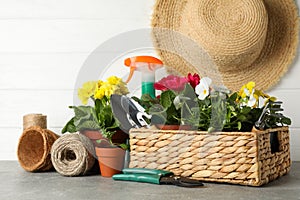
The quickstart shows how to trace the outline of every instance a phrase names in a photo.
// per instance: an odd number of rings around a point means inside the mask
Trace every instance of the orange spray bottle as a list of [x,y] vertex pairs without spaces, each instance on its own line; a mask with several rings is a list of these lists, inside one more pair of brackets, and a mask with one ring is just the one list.
[[155,96],[154,81],[155,83],[155,71],[158,69],[163,67],[163,62],[160,60],[154,57],[150,56],[135,56],[137,57],[126,58],[124,62],[125,66],[129,67],[130,69],[130,73],[128,78],[126,82],[127,83],[130,81],[135,71],[138,71],[142,73],[142,94],[147,94],[147,93],[152,97],[154,98]]

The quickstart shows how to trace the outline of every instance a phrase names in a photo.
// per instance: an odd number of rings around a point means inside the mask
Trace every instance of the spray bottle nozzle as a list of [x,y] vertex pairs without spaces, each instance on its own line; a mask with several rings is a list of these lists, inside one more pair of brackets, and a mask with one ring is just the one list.
[[163,66],[163,62],[160,60],[154,57],[150,56],[135,56],[137,57],[126,58],[124,62],[125,66],[130,67],[130,73],[128,78],[126,82],[127,83],[130,81],[133,75],[136,70],[141,72],[144,73],[155,73],[155,70],[162,67]]
[[149,93],[153,98],[155,95],[155,91],[153,87],[153,86],[155,79],[155,71],[159,68],[163,67],[163,62],[160,60],[154,57],[150,56],[135,56],[137,57],[126,58],[124,62],[125,66],[130,67],[130,73],[126,82],[127,83],[130,81],[135,71],[140,71],[142,74],[142,94],[147,93]]

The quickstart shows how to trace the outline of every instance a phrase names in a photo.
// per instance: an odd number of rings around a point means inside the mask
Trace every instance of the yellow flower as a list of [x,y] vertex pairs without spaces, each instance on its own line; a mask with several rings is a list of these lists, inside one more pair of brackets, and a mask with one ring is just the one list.
[[78,96],[82,103],[82,104],[86,105],[88,103],[88,99],[92,96],[93,96],[94,92],[97,87],[97,82],[93,81],[89,81],[89,82],[84,83],[82,87],[78,89]]
[[253,82],[248,82],[247,84],[243,85],[239,92],[239,96],[243,98],[250,97],[250,96],[253,92],[254,86],[255,88],[255,83]]
[[96,89],[94,96],[95,99],[102,99],[104,97],[105,93],[105,91],[104,90],[100,88],[101,89],[97,88],[99,89]]
[[253,89],[255,86],[255,82],[250,82],[246,84],[246,88],[247,88],[250,94],[252,93]]
[[115,76],[112,76],[108,78],[106,82],[104,82],[100,80],[98,82],[98,87],[95,89],[94,94],[94,98],[97,99],[102,99],[105,95],[108,99],[113,94],[125,95],[129,93],[128,89],[127,88],[126,83],[122,81],[122,79]]
[[242,86],[240,90],[238,95],[242,97],[243,98],[247,97],[246,96],[245,91],[244,93],[246,86],[245,84],[244,86]]
[[109,84],[116,85],[121,81],[121,78],[119,78],[115,76],[112,76],[107,79],[107,80]]
[[100,88],[103,84],[104,82],[101,80],[99,80],[98,83],[98,88]]
[[126,85],[126,83],[121,80],[115,87],[114,94],[125,95],[129,93],[128,89]]
[[109,98],[113,93],[115,89],[115,86],[110,84],[107,82],[103,82],[100,88],[98,88],[95,92],[94,98],[97,99],[101,99],[105,96]]
[[106,84],[101,87],[104,88],[105,94],[106,97],[110,98],[110,96],[114,93],[115,87],[115,86],[108,84]]
[[273,102],[274,102],[278,99],[275,97],[270,97],[269,100]]

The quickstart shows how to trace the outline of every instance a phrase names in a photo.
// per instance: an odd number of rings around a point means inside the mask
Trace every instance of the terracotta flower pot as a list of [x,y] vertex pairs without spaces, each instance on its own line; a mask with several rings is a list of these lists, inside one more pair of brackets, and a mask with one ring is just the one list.
[[[109,146],[109,143],[107,139],[103,137],[103,136],[100,131],[96,130],[86,130],[79,132],[84,135],[90,139],[93,143],[94,147],[105,147]],[[96,142],[99,140],[101,140],[101,143]]]
[[115,174],[121,173],[122,170],[124,166],[125,150],[124,150],[120,148],[100,148],[96,147],[96,153],[100,167],[101,175],[104,177],[111,177]]
[[162,130],[190,130],[191,128],[191,126],[189,125],[169,125],[161,124],[157,124],[156,127]]

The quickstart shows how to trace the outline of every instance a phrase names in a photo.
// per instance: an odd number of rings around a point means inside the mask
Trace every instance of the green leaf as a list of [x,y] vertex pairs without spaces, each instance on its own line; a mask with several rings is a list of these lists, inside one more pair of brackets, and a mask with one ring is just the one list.
[[241,121],[246,121],[247,119],[247,117],[246,116],[241,114],[240,116],[239,114],[237,118]]
[[147,94],[143,94],[141,97],[141,100],[145,102],[149,102],[153,101],[153,98],[149,95],[151,94],[145,93]]
[[[141,104],[143,100],[142,100],[142,98],[141,99],[135,96],[131,97],[134,100],[140,104]],[[145,94],[144,94],[145,95]],[[143,96],[142,96],[143,97]]]
[[168,91],[164,91],[161,95],[160,100],[161,105],[165,108],[169,108],[173,103],[174,98],[175,100],[176,95],[170,90],[166,90]]
[[80,106],[76,107],[73,107],[75,114],[76,118],[87,118],[91,115],[90,111],[92,110],[90,109],[94,109],[93,107],[89,106]]
[[97,99],[95,101],[95,113],[100,113],[103,107],[103,104],[101,100]]
[[123,143],[118,145],[124,150],[128,150],[129,149],[129,145]]
[[237,122],[238,128],[237,126],[238,130],[241,130],[242,126],[242,124],[239,120],[239,122]]
[[105,128],[108,130],[113,130],[117,128],[119,128],[119,124],[115,121],[115,123],[114,123],[110,126]]
[[211,133],[215,131],[215,128],[211,127],[208,128],[208,133]]
[[252,108],[251,110],[251,107],[244,107],[241,111],[242,114],[246,115],[251,112]]
[[85,121],[83,122],[78,124],[77,126],[78,130],[83,130],[87,129],[96,130],[100,130],[100,126],[94,121]]
[[235,102],[238,96],[237,92],[233,93],[233,94],[229,96],[228,100],[232,103],[233,102]]
[[281,122],[286,125],[291,125],[291,123],[292,123],[290,118],[285,117],[281,119]]
[[70,120],[69,120],[62,130],[62,132],[63,134],[67,132],[72,133],[76,132],[77,130],[75,125],[74,124],[74,118],[76,117],[74,117]]
[[193,98],[197,97],[193,88],[190,84],[185,84],[185,87],[182,93],[182,96],[187,97],[191,99],[195,99]]

